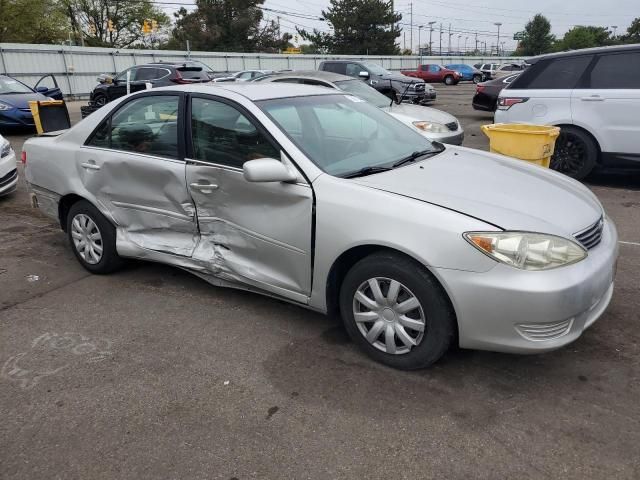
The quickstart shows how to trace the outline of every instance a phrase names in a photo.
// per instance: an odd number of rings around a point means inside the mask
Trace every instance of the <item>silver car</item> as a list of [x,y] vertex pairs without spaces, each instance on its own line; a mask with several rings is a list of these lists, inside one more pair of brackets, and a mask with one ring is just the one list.
[[464,130],[459,121],[452,115],[443,111],[428,107],[405,103],[397,104],[371,86],[366,83],[348,76],[324,71],[294,71],[285,73],[273,74],[258,78],[254,81],[263,83],[268,82],[297,83],[321,86],[340,90],[357,96],[385,111],[410,127],[418,129],[421,133],[431,140],[454,145],[462,145],[464,138]]
[[60,223],[79,262],[92,273],[109,273],[119,268],[127,257],[167,263],[195,273],[215,285],[244,289],[280,298],[320,312],[339,312],[352,339],[376,360],[404,370],[431,365],[456,341],[461,347],[520,353],[547,352],[574,341],[604,312],[612,296],[617,250],[617,232],[595,196],[584,186],[560,174],[498,155],[433,143],[384,112],[357,97],[319,86],[268,84],[229,84],[214,88],[201,85],[159,88],[127,96],[112,102],[59,136],[31,138],[24,145],[25,174],[34,204]]

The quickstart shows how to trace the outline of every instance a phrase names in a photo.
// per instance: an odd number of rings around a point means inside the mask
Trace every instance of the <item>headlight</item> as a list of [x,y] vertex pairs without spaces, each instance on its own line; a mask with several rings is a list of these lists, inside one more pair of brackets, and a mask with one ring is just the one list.
[[537,233],[519,232],[469,232],[464,234],[465,239],[480,251],[498,261],[522,270],[546,270],[571,264],[586,258],[587,254],[585,249],[573,241],[557,236]]
[[4,139],[4,143],[0,146],[0,158],[3,158],[9,155],[11,151],[11,146],[9,142],[5,140]]
[[439,123],[424,121],[417,121],[412,123],[414,126],[423,131],[433,133],[446,133],[450,130],[444,125]]
[[13,107],[5,103],[1,102],[0,103],[0,111],[4,111],[12,109]]

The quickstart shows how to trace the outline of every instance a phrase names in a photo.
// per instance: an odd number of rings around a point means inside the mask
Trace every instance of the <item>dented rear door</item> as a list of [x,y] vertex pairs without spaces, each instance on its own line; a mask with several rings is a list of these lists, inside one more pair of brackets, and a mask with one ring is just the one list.
[[226,100],[209,97],[194,97],[192,101],[189,146],[191,158],[187,160],[186,178],[196,209],[200,235],[200,240],[193,255],[194,260],[201,261],[211,273],[223,279],[252,285],[282,296],[306,303],[311,287],[311,241],[313,194],[311,187],[301,177],[298,183],[269,182],[265,183],[252,183],[244,179],[242,168],[244,161],[261,158],[280,158],[280,148],[265,130],[246,110]]

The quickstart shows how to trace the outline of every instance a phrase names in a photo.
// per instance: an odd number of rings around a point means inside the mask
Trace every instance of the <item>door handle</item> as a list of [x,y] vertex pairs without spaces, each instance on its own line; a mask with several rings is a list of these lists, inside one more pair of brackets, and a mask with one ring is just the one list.
[[214,184],[192,183],[191,182],[190,187],[201,191],[203,193],[207,193],[205,194],[211,193],[219,188],[218,185]]
[[84,162],[80,165],[84,168],[88,170],[100,170],[100,166],[96,165],[95,162]]
[[581,97],[581,100],[584,101],[591,101],[595,102],[598,101],[602,101],[606,100],[602,97],[597,95],[593,95],[591,96]]

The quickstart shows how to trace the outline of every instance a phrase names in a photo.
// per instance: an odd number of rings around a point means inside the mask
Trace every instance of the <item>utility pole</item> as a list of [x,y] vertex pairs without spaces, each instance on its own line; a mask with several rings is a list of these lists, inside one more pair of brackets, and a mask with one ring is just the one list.
[[460,40],[462,36],[461,34],[458,34],[457,51],[458,55],[460,52]]
[[478,34],[476,31],[475,36],[475,46],[474,55],[477,51],[478,53]]
[[418,54],[420,57],[420,61],[421,63],[422,51],[420,46],[421,42],[421,30],[424,26],[423,25],[419,25],[418,28]]
[[500,22],[495,22],[497,23],[493,24],[497,26],[497,41],[496,48],[498,57],[500,54],[499,50],[500,40],[500,26],[503,24]]
[[617,35],[616,36],[618,26],[617,26],[614,25],[610,27],[613,29],[613,38],[615,39]]
[[410,1],[410,29],[411,27],[410,34],[410,49],[413,54],[413,11],[412,4]]
[[441,22],[440,24],[440,30],[439,47],[439,56],[442,56],[442,44],[443,26]]
[[406,50],[406,32],[403,28],[403,51]]
[[465,37],[464,48],[464,55],[466,55],[467,49],[467,42],[469,38],[468,36]]
[[437,22],[433,21],[430,21],[432,22],[428,22],[428,23],[430,27],[429,46],[429,55],[431,56],[433,55],[432,46],[432,41],[433,25]]
[[449,39],[448,46],[448,53],[450,54],[452,49],[451,40],[452,35],[451,30],[451,22],[449,25],[449,31],[448,35]]
[[281,38],[280,23],[280,16],[277,16],[277,24],[278,34],[278,38]]

